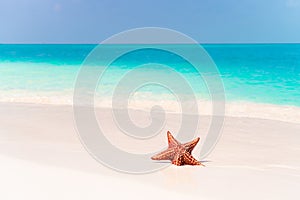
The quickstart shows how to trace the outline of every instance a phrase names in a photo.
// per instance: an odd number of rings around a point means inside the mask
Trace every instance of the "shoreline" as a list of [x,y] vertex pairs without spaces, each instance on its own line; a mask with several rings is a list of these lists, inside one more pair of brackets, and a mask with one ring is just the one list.
[[[230,102],[225,104],[225,116],[230,117],[245,117],[257,119],[275,120],[279,121],[300,124],[300,107],[287,105],[270,104],[262,103],[258,103],[242,101],[238,101],[236,102]],[[167,113],[181,114],[180,106],[178,106],[177,102],[170,101],[166,101],[161,103],[156,101],[147,101],[149,102],[138,103],[134,102],[128,105],[128,109],[138,111],[149,112],[154,105],[160,105],[163,109]],[[45,98],[41,98],[39,102],[27,101],[20,101],[16,100],[10,101],[0,101],[0,105],[10,104],[21,105],[33,105],[37,106],[41,105],[46,106],[66,106],[73,107],[72,99],[64,103],[60,102],[52,102]],[[211,102],[207,101],[198,101],[199,116],[200,115],[212,116],[212,106]],[[112,107],[111,102],[107,100],[108,101],[101,101],[94,105],[96,109],[111,109]]]

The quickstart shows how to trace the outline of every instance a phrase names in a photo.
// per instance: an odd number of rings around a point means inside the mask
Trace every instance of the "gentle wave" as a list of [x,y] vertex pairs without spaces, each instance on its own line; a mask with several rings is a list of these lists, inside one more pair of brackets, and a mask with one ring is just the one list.
[[[292,106],[270,104],[256,103],[244,101],[231,101],[229,102],[225,102],[225,116],[258,118],[263,119],[275,120],[294,123],[300,123],[300,107]],[[73,106],[73,91],[69,91],[50,93],[51,95],[45,92],[35,93],[16,91],[13,93],[9,92],[0,91],[1,95],[0,102],[5,103],[31,103],[36,104],[59,105],[66,105]],[[163,98],[160,100],[156,99],[149,100],[145,99],[132,99],[128,101],[128,106],[125,108],[139,110],[150,111],[153,106],[160,106],[165,112],[178,113],[182,113],[180,102],[176,100],[165,100],[168,98]],[[206,115],[210,116],[213,115],[212,110],[213,106],[211,101],[203,99],[197,101],[198,105],[198,115]],[[112,108],[112,101],[111,97],[95,97],[95,107],[108,108]],[[190,102],[184,102],[187,106]]]

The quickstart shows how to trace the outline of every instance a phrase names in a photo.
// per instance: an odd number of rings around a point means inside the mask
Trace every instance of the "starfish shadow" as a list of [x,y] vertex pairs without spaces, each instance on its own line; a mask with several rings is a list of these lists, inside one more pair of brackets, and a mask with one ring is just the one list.
[[[166,163],[171,164],[171,162],[166,160],[167,161],[154,161],[154,163]],[[202,163],[209,163],[214,161],[212,161],[208,160],[199,161]]]
[[206,163],[213,162],[213,161],[208,160],[199,161],[202,163]]

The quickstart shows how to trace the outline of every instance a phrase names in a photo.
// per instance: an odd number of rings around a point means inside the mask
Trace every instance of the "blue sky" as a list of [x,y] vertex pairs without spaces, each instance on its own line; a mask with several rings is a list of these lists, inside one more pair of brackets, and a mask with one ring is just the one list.
[[203,0],[193,1],[189,0],[185,1],[167,0],[131,0],[126,1],[116,0],[0,0],[0,43],[98,43],[111,35],[128,29],[140,27],[151,26],[170,28],[184,33],[201,43],[271,43],[291,43],[300,42],[300,0]]

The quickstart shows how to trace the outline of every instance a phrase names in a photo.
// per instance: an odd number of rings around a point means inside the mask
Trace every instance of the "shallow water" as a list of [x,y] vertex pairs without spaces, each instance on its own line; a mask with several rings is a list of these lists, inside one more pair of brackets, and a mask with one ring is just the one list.
[[[249,102],[293,106],[300,107],[300,44],[207,44],[203,46],[217,66],[225,88],[226,102]],[[17,45],[1,44],[0,49],[0,101],[33,102],[71,103],[75,81],[83,60],[97,45]],[[168,72],[163,66],[168,66],[181,75],[191,86],[199,100],[209,100],[210,95],[204,81],[191,64],[174,55],[152,49],[145,49],[121,57],[112,63],[99,83],[96,94],[99,98],[104,99],[113,95],[114,87],[119,84],[123,76],[134,69],[137,65],[147,64],[147,69],[136,74],[132,79],[141,80],[146,77],[164,76],[172,80]],[[139,88],[133,95],[131,99],[149,101],[176,101],[176,97],[168,89],[157,84],[149,84]],[[193,46],[185,45],[177,45],[176,48],[193,48]],[[105,67],[100,62],[95,66],[101,68]],[[121,81],[120,87],[129,87]],[[114,49],[122,48],[115,45]]]

